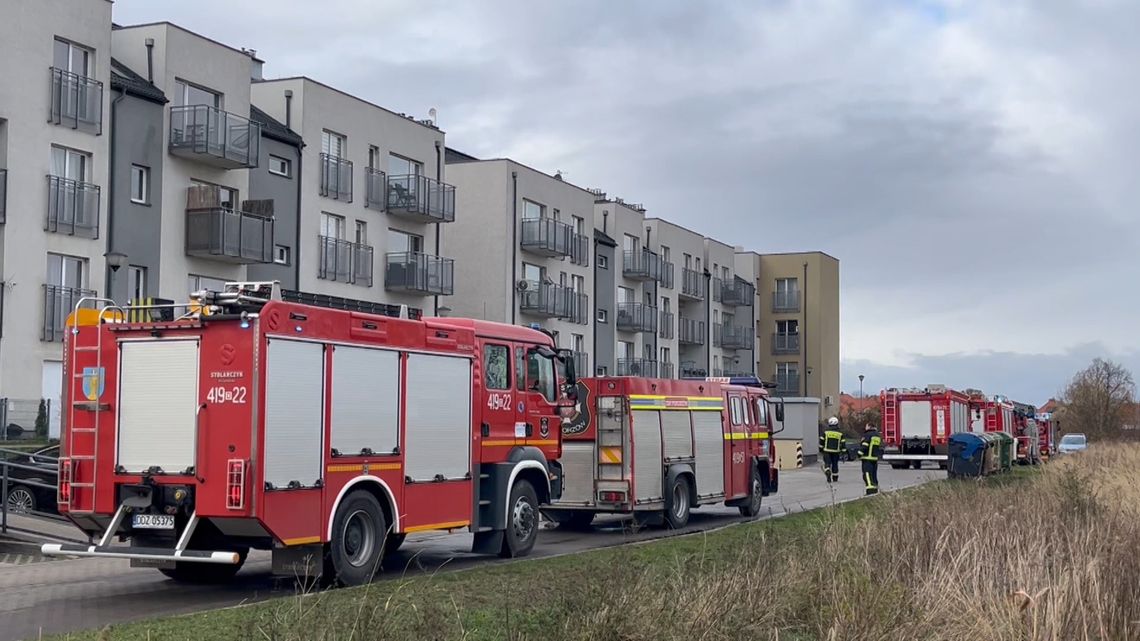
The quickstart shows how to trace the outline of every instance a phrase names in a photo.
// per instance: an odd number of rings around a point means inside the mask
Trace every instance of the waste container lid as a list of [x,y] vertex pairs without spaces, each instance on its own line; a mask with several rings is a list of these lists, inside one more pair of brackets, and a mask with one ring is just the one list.
[[969,459],[973,457],[978,450],[984,448],[989,441],[983,433],[970,433],[969,432],[952,434],[949,438],[950,443],[956,445],[951,451],[957,451],[962,459]]

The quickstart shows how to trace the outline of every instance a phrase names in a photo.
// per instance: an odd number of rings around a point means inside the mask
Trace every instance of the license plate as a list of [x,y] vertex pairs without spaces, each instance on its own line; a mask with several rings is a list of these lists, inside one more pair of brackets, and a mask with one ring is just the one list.
[[135,514],[132,523],[134,529],[174,529],[175,522],[173,515]]

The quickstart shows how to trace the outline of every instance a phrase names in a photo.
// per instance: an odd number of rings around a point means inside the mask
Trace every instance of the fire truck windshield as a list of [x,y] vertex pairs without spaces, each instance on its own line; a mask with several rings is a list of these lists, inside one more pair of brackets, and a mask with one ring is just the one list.
[[527,385],[530,390],[539,392],[550,402],[556,402],[558,398],[557,389],[557,383],[554,368],[554,359],[540,354],[538,350],[532,349],[527,352]]

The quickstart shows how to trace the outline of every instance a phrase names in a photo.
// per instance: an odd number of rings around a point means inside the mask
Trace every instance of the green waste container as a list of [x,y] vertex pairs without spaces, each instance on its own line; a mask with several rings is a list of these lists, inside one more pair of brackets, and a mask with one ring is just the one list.
[[1000,449],[998,445],[998,440],[994,433],[981,433],[977,435],[984,441],[984,448],[982,472],[982,476],[987,476],[997,473],[1000,469]]
[[998,450],[998,468],[1003,472],[1007,472],[1012,469],[1014,438],[1003,432],[995,432],[991,434],[994,436]]

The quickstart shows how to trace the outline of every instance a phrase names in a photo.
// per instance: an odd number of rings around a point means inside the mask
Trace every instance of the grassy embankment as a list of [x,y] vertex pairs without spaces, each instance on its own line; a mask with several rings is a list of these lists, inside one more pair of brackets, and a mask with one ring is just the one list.
[[983,482],[939,482],[916,490],[711,533],[546,560],[502,565],[447,575],[388,581],[353,590],[341,590],[202,614],[134,624],[70,637],[74,639],[237,639],[346,641],[448,639],[621,640],[716,639],[855,639],[997,641],[1140,638],[1140,496],[1134,472],[1140,465],[1140,446],[1119,449],[1091,448],[1087,455]]

